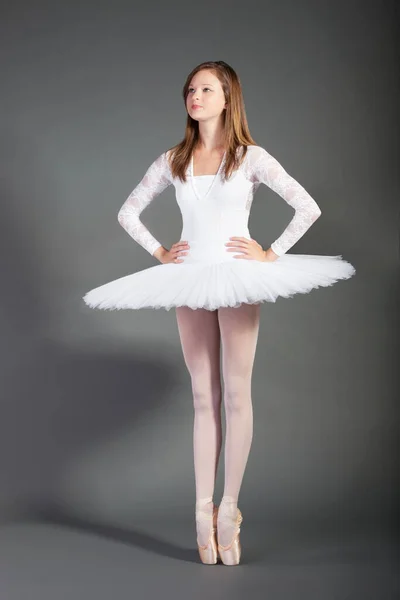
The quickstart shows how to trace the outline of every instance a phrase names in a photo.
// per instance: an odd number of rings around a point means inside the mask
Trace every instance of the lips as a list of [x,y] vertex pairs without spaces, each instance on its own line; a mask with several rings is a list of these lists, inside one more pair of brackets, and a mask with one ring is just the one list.
[[202,106],[194,104],[193,106],[192,104],[192,108],[194,109],[198,108],[202,108]]

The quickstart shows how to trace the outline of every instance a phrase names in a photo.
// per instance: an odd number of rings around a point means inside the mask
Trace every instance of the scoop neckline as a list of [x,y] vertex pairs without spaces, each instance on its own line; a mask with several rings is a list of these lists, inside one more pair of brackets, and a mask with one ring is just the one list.
[[[219,180],[222,169],[225,163],[226,157],[226,150],[222,157],[218,170],[215,174],[207,175],[194,175],[194,169],[193,152],[191,156],[189,170],[191,185],[193,190],[198,200],[205,200],[209,196],[210,192],[214,189],[217,184],[217,180]],[[206,177],[211,178],[211,183],[208,187],[206,193],[200,193],[196,188],[195,181],[200,177]]]
[[190,159],[190,171],[192,178],[203,177],[217,177],[220,173],[225,162],[227,151],[225,150],[222,156],[220,164],[218,169],[216,173],[212,174],[196,175],[194,175],[194,153],[192,152]]

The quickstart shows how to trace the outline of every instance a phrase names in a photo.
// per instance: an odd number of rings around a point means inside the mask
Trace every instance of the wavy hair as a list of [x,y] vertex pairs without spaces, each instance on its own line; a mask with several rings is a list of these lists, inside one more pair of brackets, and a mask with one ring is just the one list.
[[[257,145],[250,133],[248,125],[240,80],[233,68],[223,61],[208,61],[197,65],[189,74],[184,85],[182,92],[185,108],[187,96],[191,80],[197,72],[206,69],[212,72],[221,83],[227,105],[223,112],[224,137],[223,141],[226,151],[225,164],[221,174],[225,179],[229,178],[234,170],[236,170],[244,159],[249,145]],[[199,123],[188,114],[187,116],[184,138],[181,142],[169,149],[170,155],[170,166],[172,175],[186,182],[186,172],[190,162],[192,154],[199,140]]]

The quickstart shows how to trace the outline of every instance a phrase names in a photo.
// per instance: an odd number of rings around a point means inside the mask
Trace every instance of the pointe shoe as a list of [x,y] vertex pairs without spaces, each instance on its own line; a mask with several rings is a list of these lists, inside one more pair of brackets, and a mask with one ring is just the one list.
[[217,548],[216,533],[217,519],[218,507],[214,505],[212,517],[210,514],[210,521],[212,518],[212,525],[209,538],[207,544],[201,545],[197,542],[198,550],[200,558],[203,564],[216,564],[218,555]]
[[236,530],[233,537],[231,542],[228,545],[224,546],[218,543],[217,542],[217,547],[220,558],[224,565],[230,566],[239,564],[241,555],[240,532],[240,526],[243,520],[242,512],[238,509],[236,521]]

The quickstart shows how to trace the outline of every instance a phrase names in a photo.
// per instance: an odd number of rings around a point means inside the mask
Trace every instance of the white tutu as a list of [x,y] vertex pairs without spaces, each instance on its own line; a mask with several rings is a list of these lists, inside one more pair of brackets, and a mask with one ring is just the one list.
[[[290,297],[298,293],[307,293],[314,288],[330,286],[339,280],[349,278],[356,272],[352,265],[339,256],[289,254],[287,250],[300,238],[321,213],[318,205],[266,150],[257,146],[249,146],[245,161],[226,182],[222,180],[221,174],[225,156],[216,175],[193,176],[193,155],[187,173],[187,183],[172,177],[166,153],[162,154],[150,167],[141,182],[137,185],[120,210],[118,217],[120,223],[134,239],[152,254],[161,245],[138,218],[141,212],[167,185],[174,184],[178,204],[182,215],[183,227],[180,239],[189,243],[188,255],[180,255],[184,262],[160,264],[109,282],[86,293],[83,299],[89,307],[112,310],[117,309],[163,308],[167,310],[173,307],[184,306],[214,310],[220,307],[237,307],[243,303],[275,302],[278,297]],[[253,196],[259,183],[264,183],[281,195],[295,210],[295,215],[285,230],[270,247],[279,257],[273,262],[234,258],[242,252],[236,249],[231,253],[226,245],[232,235],[251,239],[248,223]]]
[[83,298],[86,304],[92,308],[109,310],[150,308],[157,309],[163,308],[167,310],[179,306],[187,306],[193,309],[202,308],[214,310],[220,307],[236,307],[244,303],[275,302],[278,297],[290,297],[299,293],[308,293],[314,288],[330,286],[337,281],[350,278],[355,272],[355,268],[340,256],[304,255],[286,253],[273,262],[263,262],[254,260],[236,259],[218,262],[176,263],[160,264],[120,278],[89,291]]

